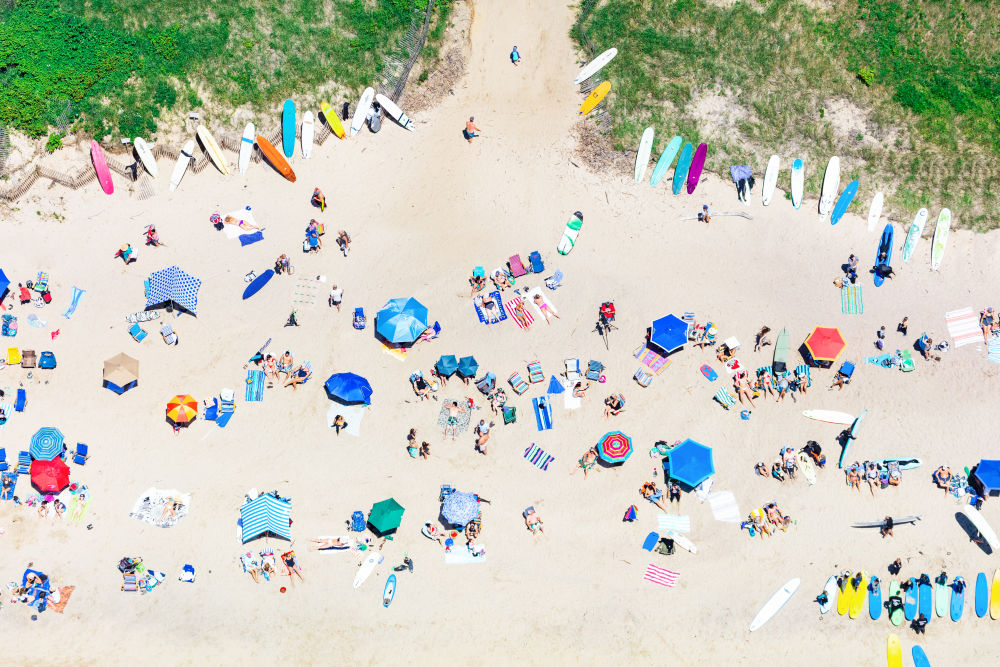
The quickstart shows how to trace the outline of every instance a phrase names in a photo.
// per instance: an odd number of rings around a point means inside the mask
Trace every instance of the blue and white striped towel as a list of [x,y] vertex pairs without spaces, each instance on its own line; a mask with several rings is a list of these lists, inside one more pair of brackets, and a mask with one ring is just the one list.
[[6,403],[2,403],[0,406],[6,418],[3,423],[0,423],[0,430],[3,430],[7,422],[14,414],[14,408],[12,404]]
[[245,401],[250,402],[259,402],[263,400],[264,384],[265,375],[263,371],[257,370],[249,370],[246,383]]
[[690,517],[686,515],[681,516],[666,514],[658,514],[658,521],[660,530],[672,530],[681,533],[689,533],[691,529]]
[[988,360],[996,363],[1000,363],[1000,337],[994,336],[990,338],[988,345]]

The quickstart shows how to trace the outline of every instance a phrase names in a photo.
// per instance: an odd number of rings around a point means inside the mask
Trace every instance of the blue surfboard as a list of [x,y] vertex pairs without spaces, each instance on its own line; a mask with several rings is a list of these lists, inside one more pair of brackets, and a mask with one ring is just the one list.
[[933,586],[929,583],[919,583],[918,602],[918,612],[925,617],[928,622],[933,618]]
[[954,581],[953,581],[951,589],[950,614],[952,620],[956,622],[960,620],[963,612],[965,591],[963,586],[962,591],[958,591]]
[[247,299],[251,297],[264,287],[275,274],[272,269],[268,269],[263,273],[255,278],[245,289],[243,293],[243,300]]
[[870,582],[868,600],[870,617],[874,620],[878,620],[882,612],[882,592],[879,577],[873,576]]
[[679,135],[673,137],[662,153],[655,166],[651,176],[650,185],[654,187],[658,185],[669,168],[681,147],[682,139]]
[[831,225],[836,225],[847,211],[849,206],[858,191],[859,181],[855,180],[849,183],[839,197],[831,214]]
[[283,152],[286,158],[290,158],[294,155],[296,132],[296,111],[294,102],[289,98],[284,103],[282,115],[282,142]]
[[930,664],[925,653],[921,647],[917,645],[914,645],[911,650],[914,667],[930,667]]
[[[874,278],[874,286],[881,286],[885,280],[880,273],[878,269],[880,265],[891,266],[893,238],[893,228],[890,222],[885,226],[877,249]],[[885,254],[885,260],[880,259]]]
[[691,162],[693,156],[694,148],[691,143],[686,143],[683,148],[675,169],[672,186],[672,191],[674,195],[679,195],[686,181]]
[[904,613],[906,620],[911,621],[915,619],[917,615],[917,592],[918,586],[916,578],[911,577],[909,580],[909,586],[905,592],[904,601]]
[[388,577],[384,590],[383,597],[383,606],[387,607],[393,602],[397,581],[396,574],[393,574]]
[[979,618],[983,618],[987,615],[989,607],[989,597],[990,591],[989,582],[985,573],[981,572],[977,575],[975,598],[975,607],[976,613]]

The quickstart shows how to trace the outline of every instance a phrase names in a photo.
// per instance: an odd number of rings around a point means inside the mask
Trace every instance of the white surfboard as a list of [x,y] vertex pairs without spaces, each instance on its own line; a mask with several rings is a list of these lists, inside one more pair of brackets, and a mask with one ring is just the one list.
[[405,129],[412,131],[415,129],[413,121],[403,112],[399,106],[386,96],[379,93],[375,97],[386,113]]
[[138,157],[151,177],[156,178],[158,175],[157,165],[150,146],[146,141],[139,137],[135,137],[133,143]]
[[353,581],[353,586],[355,589],[359,588],[374,570],[377,565],[383,561],[380,551],[372,549],[368,551],[368,556],[361,565]]
[[827,581],[823,591],[827,596],[827,602],[820,605],[820,610],[822,614],[827,613],[835,604],[839,590],[836,576],[831,576]]
[[799,209],[802,202],[804,186],[804,164],[802,160],[798,158],[793,161],[791,172],[791,190],[792,202],[795,209]]
[[947,244],[951,222],[951,212],[947,207],[940,212],[933,239],[931,268],[935,271],[939,269],[942,261]]
[[691,553],[697,553],[697,549],[691,540],[684,535],[671,530],[667,530],[665,534],[666,537],[674,540],[675,544],[683,548]]
[[352,137],[356,135],[363,127],[368,113],[374,100],[375,92],[373,88],[369,87],[364,90],[357,106],[350,127],[350,132]]
[[305,159],[309,159],[313,148],[314,138],[314,116],[311,111],[307,111],[303,116],[301,128],[301,144],[302,154]]
[[996,533],[983,516],[975,507],[967,504],[962,508],[963,512],[976,528],[989,545],[994,552],[1000,551],[1000,541]]
[[211,133],[205,125],[199,125],[196,132],[197,136],[201,139],[203,147],[211,160],[216,166],[222,174],[228,176],[230,173],[225,157],[221,151],[221,149]]
[[602,53],[584,67],[578,74],[574,80],[574,84],[579,84],[592,76],[611,61],[617,55],[618,51],[616,48],[611,48]]
[[804,416],[814,420],[832,424],[843,425],[850,425],[855,421],[855,416],[847,413],[829,410],[817,409],[819,410],[806,410],[802,412]]
[[797,455],[797,461],[799,469],[809,485],[814,485],[817,479],[815,466],[811,457],[806,452],[799,452]]
[[654,129],[648,126],[643,133],[638,147],[636,159],[634,179],[636,183],[641,182],[644,178],[647,169],[652,147],[654,136]]
[[780,159],[778,155],[771,155],[768,164],[766,168],[764,180],[762,188],[762,204],[768,207],[774,194],[778,178],[780,163]]
[[868,217],[868,231],[870,232],[875,231],[880,218],[884,203],[884,195],[880,190],[874,197],[871,204]]
[[178,157],[173,170],[170,183],[169,190],[174,191],[180,183],[193,157],[195,146],[194,140],[190,139],[184,145]]
[[751,622],[749,629],[750,632],[754,632],[768,622],[783,607],[799,588],[800,584],[800,578],[794,578],[788,582],[767,601]]
[[840,179],[840,168],[839,157],[833,155],[829,162],[825,174],[819,208],[820,217],[828,215],[833,207],[838,194]]
[[241,145],[239,157],[238,167],[241,174],[245,174],[250,163],[256,135],[256,129],[254,124],[251,122],[246,125],[241,140]]
[[928,210],[922,207],[915,216],[905,238],[902,250],[902,258],[904,262],[908,262],[912,256],[919,241],[926,223],[928,216]]

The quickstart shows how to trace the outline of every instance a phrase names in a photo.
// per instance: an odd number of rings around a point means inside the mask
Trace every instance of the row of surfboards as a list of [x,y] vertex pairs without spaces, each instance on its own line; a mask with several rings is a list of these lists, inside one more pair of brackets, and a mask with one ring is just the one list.
[[[695,150],[692,143],[688,142],[682,146],[683,140],[678,134],[671,139],[657,161],[651,175],[649,185],[656,188],[677,156],[677,161],[672,182],[672,193],[678,196],[686,180],[688,194],[693,194],[697,186],[704,167],[707,154],[707,143],[701,142]],[[634,179],[637,184],[644,180],[650,157],[654,136],[654,128],[648,127],[644,131],[639,144],[636,158]]]
[[[583,67],[574,80],[574,84],[579,84],[590,78],[610,62],[618,53],[617,48],[611,48],[602,53]],[[584,101],[578,111],[578,115],[583,116],[589,114],[607,95],[611,89],[611,81],[605,80],[593,89]]]

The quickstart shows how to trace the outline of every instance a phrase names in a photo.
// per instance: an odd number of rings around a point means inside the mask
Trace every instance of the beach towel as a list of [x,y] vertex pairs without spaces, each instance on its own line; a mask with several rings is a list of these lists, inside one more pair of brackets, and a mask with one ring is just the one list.
[[701,502],[705,502],[709,496],[714,482],[714,478],[709,478],[697,486],[695,490],[697,496]]
[[486,561],[486,556],[485,547],[477,542],[477,546],[484,549],[481,555],[477,556],[473,554],[465,547],[456,544],[451,551],[445,553],[444,560],[445,564],[465,564],[482,563]]
[[[138,497],[129,516],[149,524],[164,528],[176,525],[183,517],[187,515],[190,503],[190,494],[185,494],[175,490],[161,490],[150,488]],[[175,516],[167,519],[161,523],[160,519],[166,506],[173,501],[181,503],[180,507],[174,509]]]
[[894,366],[889,364],[892,355],[887,353],[876,356],[871,356],[866,358],[866,363],[879,366],[885,368],[894,368]]
[[526,329],[531,326],[535,319],[531,312],[526,307],[523,311],[525,320],[527,324],[525,326],[515,315],[515,307],[523,302],[522,297],[516,297],[504,303],[504,309],[518,327],[522,329]]
[[249,370],[247,375],[245,401],[250,402],[260,402],[263,400],[265,376],[264,372],[259,370]]
[[241,246],[246,246],[263,240],[263,234],[260,230],[250,234],[242,234],[238,236]]
[[326,418],[328,428],[332,428],[335,419],[338,414],[342,416],[346,422],[346,427],[342,428],[340,432],[349,434],[355,437],[360,437],[360,427],[366,412],[364,405],[355,405],[347,406],[336,403],[332,403],[327,413]]
[[409,348],[404,346],[390,343],[383,343],[382,348],[383,352],[401,361],[405,360],[408,354]]
[[534,296],[540,296],[543,302],[552,313],[558,314],[558,310],[554,307],[547,297],[542,291],[541,287],[537,287],[527,291],[524,295],[524,299],[532,308],[536,314],[539,320],[544,320],[544,314],[534,300]]
[[53,611],[60,614],[64,613],[65,608],[75,588],[74,586],[63,586],[57,588],[59,595],[59,602],[54,602],[51,596],[49,598],[46,605],[47,610]]
[[574,410],[580,408],[582,403],[582,398],[573,396],[572,392],[568,391],[563,394],[564,409],[569,410]]
[[507,319],[507,315],[502,306],[502,299],[500,291],[494,291],[489,293],[489,297],[495,305],[495,309],[486,309],[484,305],[484,300],[481,295],[474,298],[473,303],[479,321],[485,325],[495,324],[503,321]]
[[663,568],[657,566],[653,564],[649,564],[644,574],[643,579],[665,587],[674,587],[679,577],[679,573]]
[[295,283],[292,290],[291,305],[293,310],[307,309],[311,309],[315,307],[318,299],[320,283],[313,278],[298,278]]
[[538,431],[543,431],[553,429],[551,402],[546,399],[543,405],[541,397],[537,397],[532,399],[536,421]]
[[744,370],[740,362],[737,358],[733,357],[723,365],[729,375],[734,375],[738,372]]
[[672,363],[672,360],[659,354],[648,347],[644,346],[633,356],[641,363],[651,370],[655,375],[659,375],[664,370]]
[[32,313],[27,316],[28,325],[38,328],[47,328],[47,322],[40,319],[36,314]]
[[671,530],[678,532],[687,533],[691,531],[691,526],[690,517],[686,515],[673,515],[660,513],[657,517],[660,530]]
[[946,323],[954,347],[958,347],[979,342],[982,338],[982,332],[979,326],[977,317],[971,307],[948,312],[945,315]]
[[68,319],[74,314],[79,304],[81,298],[85,291],[75,286],[72,289],[72,296],[70,305],[67,308],[62,314],[62,316]]
[[863,310],[862,289],[860,285],[845,285],[841,290],[842,314],[853,314],[858,315],[863,314]]
[[126,315],[125,319],[127,323],[140,323],[149,321],[160,318],[160,311],[139,311]]
[[[456,433],[461,433],[469,428],[471,417],[471,411],[468,406],[467,401],[463,400],[458,401],[460,407],[465,407],[464,411],[459,413],[457,419],[458,423]],[[456,399],[446,398],[442,400],[444,404],[437,419],[437,425],[443,429],[447,424],[447,420],[449,415],[448,408]]]
[[742,520],[734,495],[731,491],[720,491],[709,494],[708,500],[714,517],[717,521],[738,523]]
[[523,457],[540,470],[547,471],[547,465],[556,459],[536,445],[533,442],[525,451]]
[[1000,363],[1000,337],[993,336],[989,339],[988,348],[988,360],[995,363]]
[[2,409],[6,419],[0,426],[0,431],[2,431],[13,416],[15,412],[14,406],[9,403],[0,403],[0,409]]

